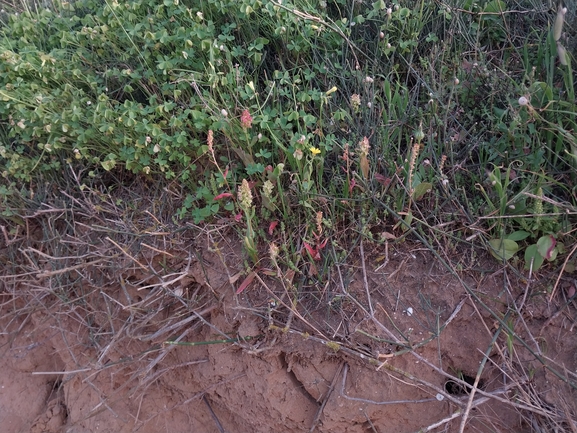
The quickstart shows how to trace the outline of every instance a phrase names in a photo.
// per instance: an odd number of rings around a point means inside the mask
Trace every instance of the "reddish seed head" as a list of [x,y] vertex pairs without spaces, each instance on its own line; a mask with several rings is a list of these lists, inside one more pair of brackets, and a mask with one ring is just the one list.
[[243,129],[247,129],[251,128],[253,119],[252,118],[249,111],[246,109],[242,112],[240,121]]

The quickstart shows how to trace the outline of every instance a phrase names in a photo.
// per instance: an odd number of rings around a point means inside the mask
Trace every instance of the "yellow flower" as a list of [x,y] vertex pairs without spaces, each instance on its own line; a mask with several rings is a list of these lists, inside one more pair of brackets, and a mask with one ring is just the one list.
[[313,155],[317,155],[321,153],[321,150],[315,147],[310,147],[310,150]]

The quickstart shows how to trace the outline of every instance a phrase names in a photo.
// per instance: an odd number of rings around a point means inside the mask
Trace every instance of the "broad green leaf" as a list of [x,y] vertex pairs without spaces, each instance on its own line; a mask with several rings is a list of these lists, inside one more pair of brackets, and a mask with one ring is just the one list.
[[528,247],[525,251],[524,259],[525,261],[525,269],[531,269],[531,262],[533,262],[532,267],[532,271],[536,271],[540,268],[543,263],[544,259],[537,250],[537,245],[533,244]]
[[530,236],[530,233],[520,230],[512,233],[506,236],[506,240],[507,239],[514,241],[521,241],[525,239]]
[[416,200],[420,200],[426,193],[430,192],[432,188],[432,184],[431,183],[423,182],[425,183],[421,183],[414,188],[413,197]]
[[556,243],[556,239],[551,235],[547,235],[541,237],[537,242],[536,246],[539,253],[542,257],[550,261],[552,261],[556,258],[557,254],[557,250],[555,247]]
[[493,0],[486,4],[484,8],[484,12],[495,13],[503,12],[506,8],[504,2],[500,0]]
[[508,239],[493,239],[489,241],[491,247],[490,251],[493,256],[498,260],[508,260],[512,258],[519,249],[518,245],[515,241]]

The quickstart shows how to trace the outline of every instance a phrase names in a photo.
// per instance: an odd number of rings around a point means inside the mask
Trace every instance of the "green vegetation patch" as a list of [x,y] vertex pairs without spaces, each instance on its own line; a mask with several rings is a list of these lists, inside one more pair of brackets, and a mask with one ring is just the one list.
[[[12,216],[11,199],[44,179],[69,169],[90,179],[108,172],[126,172],[152,180],[161,179],[184,190],[177,218],[190,218],[196,223],[224,218],[241,222],[247,258],[255,265],[260,261],[258,242],[280,231],[289,267],[297,268],[298,256],[305,259],[314,273],[332,233],[352,225],[357,232],[377,243],[400,239],[409,231],[427,229],[455,240],[486,238],[488,250],[499,260],[520,259],[517,253],[524,249],[523,264],[533,270],[556,258],[570,242],[575,213],[577,152],[576,107],[571,39],[575,11],[517,3],[513,11],[503,0],[455,2],[270,0],[140,1],[81,0],[74,2],[53,2],[48,8],[26,4],[0,14],[0,173],[5,182],[0,188],[4,217]],[[292,226],[300,229],[301,247],[287,241]],[[270,248],[275,260],[280,248],[273,244]]]

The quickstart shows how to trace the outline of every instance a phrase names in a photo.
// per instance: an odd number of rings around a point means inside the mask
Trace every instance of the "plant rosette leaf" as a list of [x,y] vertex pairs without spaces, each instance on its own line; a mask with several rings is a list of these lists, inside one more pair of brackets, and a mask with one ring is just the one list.
[[506,236],[506,240],[507,239],[514,241],[521,241],[525,239],[531,235],[530,233],[525,231],[520,230],[512,233]]
[[538,251],[541,256],[549,261],[553,261],[557,257],[558,251],[556,247],[556,239],[551,235],[545,235],[540,238],[537,242],[536,246]]
[[542,265],[544,261],[544,257],[539,253],[536,244],[531,244],[525,251],[524,259],[525,261],[525,269],[527,270],[532,269],[533,272],[537,271]]
[[423,182],[425,183],[421,183],[415,187],[413,193],[413,197],[415,200],[419,200],[426,194],[432,190],[432,184],[427,182]]
[[505,260],[506,261],[512,258],[516,254],[519,249],[518,243],[510,239],[490,239],[489,243],[491,247],[490,252],[497,260],[501,261]]

